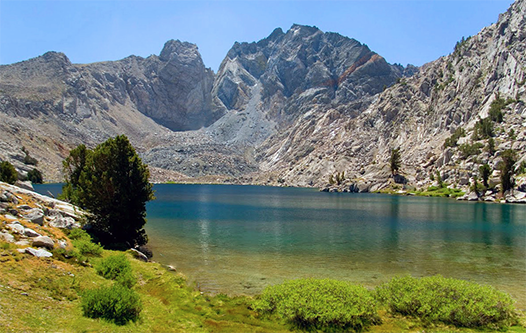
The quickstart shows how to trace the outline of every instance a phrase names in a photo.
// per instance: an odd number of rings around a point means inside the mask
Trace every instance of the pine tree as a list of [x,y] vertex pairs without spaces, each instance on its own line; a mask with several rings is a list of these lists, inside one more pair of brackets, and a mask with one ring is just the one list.
[[92,213],[93,217],[90,223],[92,227],[91,231],[98,240],[104,245],[115,248],[123,248],[146,244],[147,236],[143,228],[145,222],[146,208],[145,203],[153,198],[152,184],[148,182],[149,172],[147,167],[138,156],[126,136],[122,135],[107,141],[99,145],[93,150],[89,150],[82,145],[75,148],[64,162],[64,170],[66,181],[63,192],[67,199]]
[[501,189],[502,193],[503,193],[513,188],[514,182],[512,178],[513,174],[513,166],[516,162],[517,157],[515,151],[511,149],[507,149],[501,154],[502,160],[499,166],[500,171]]
[[391,171],[393,175],[397,173],[401,166],[401,162],[400,149],[398,148],[393,148],[392,150],[391,148],[390,167]]

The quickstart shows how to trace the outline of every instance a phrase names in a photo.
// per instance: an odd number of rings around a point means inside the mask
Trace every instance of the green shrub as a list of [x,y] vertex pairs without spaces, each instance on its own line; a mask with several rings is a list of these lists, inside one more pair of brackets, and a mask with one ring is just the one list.
[[467,159],[469,156],[478,155],[481,153],[481,149],[484,145],[482,143],[478,143],[470,144],[467,143],[460,145],[459,150],[461,152],[462,158]]
[[460,137],[464,137],[466,135],[465,131],[462,127],[458,127],[452,135],[448,138],[447,137],[443,145],[444,148],[451,147],[456,147],[457,145],[457,143]]
[[450,279],[439,276],[420,278],[406,277],[395,278],[383,285],[379,286],[376,290],[378,300],[382,303],[393,313],[420,318],[423,322],[449,324],[461,327],[501,329],[517,324],[518,316],[513,305],[513,301],[510,296],[489,286],[484,286],[462,280]]
[[259,299],[255,301],[253,308],[261,314],[274,315],[287,321],[297,328],[330,331],[344,331],[350,329],[361,330],[380,321],[378,314],[374,297],[366,288],[346,282],[326,279],[322,280],[308,279],[301,279],[288,281],[280,285],[270,286],[265,289]]
[[42,174],[38,169],[34,168],[34,169],[28,172],[27,175],[27,179],[33,183],[36,184],[42,184],[43,182],[43,178]]
[[4,162],[0,162],[0,181],[5,182],[10,184],[14,184],[17,180],[18,176],[17,172],[13,165],[7,161],[2,161]]
[[75,247],[81,255],[101,256],[103,249],[101,245],[100,244],[96,244],[89,240],[79,239],[81,240],[73,240],[72,242]]
[[487,139],[495,136],[494,124],[491,120],[490,118],[486,118],[479,120],[475,125],[474,130],[472,136],[472,140],[476,141],[482,139]]
[[79,228],[74,228],[69,231],[68,236],[71,239],[74,246],[79,255],[84,256],[88,255],[95,256],[101,256],[103,249],[100,244],[93,243],[91,236],[84,230]]
[[98,289],[88,290],[83,293],[81,305],[84,316],[91,318],[101,318],[119,325],[124,325],[130,321],[136,321],[139,317],[142,307],[139,295],[134,291],[118,284],[116,284],[111,287],[103,287]]
[[108,257],[102,260],[99,264],[95,266],[97,273],[107,279],[114,280],[120,284],[129,288],[130,288],[136,283],[136,279],[133,275],[132,269],[130,263],[124,254],[116,254]]

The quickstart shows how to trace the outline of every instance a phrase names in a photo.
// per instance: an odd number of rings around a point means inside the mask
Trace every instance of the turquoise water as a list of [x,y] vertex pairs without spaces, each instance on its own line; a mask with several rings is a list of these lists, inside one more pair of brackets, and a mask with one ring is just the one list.
[[[310,189],[222,185],[168,185],[155,185],[156,200],[147,204],[148,221],[146,228],[154,254],[154,260],[175,266],[203,291],[236,294],[256,294],[267,285],[298,277],[334,278],[352,281],[373,287],[397,275],[425,276],[438,274],[492,285],[511,294],[518,302],[519,307],[526,308],[526,205],[517,205],[459,202],[451,199],[397,196],[371,194],[325,193]],[[41,192],[50,184],[37,188]]]

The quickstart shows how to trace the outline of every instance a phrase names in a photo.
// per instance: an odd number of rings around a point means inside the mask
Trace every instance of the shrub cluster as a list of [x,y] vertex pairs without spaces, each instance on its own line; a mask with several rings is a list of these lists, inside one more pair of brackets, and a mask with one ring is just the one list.
[[17,172],[13,165],[7,161],[3,161],[1,162],[0,163],[0,181],[5,182],[10,184],[14,184],[17,180],[18,176]]
[[517,323],[518,316],[514,309],[513,302],[510,296],[489,286],[484,286],[462,280],[450,279],[439,276],[432,276],[419,279],[411,277],[394,278],[389,282],[377,288],[377,299],[393,313],[419,318],[425,322],[449,324],[460,327],[501,329]]
[[95,266],[97,273],[107,279],[115,280],[117,283],[129,288],[133,287],[135,285],[136,281],[135,277],[134,277],[130,263],[124,254],[119,254],[117,255],[113,255],[103,259],[100,263]]
[[82,308],[84,315],[90,318],[102,318],[119,325],[123,325],[130,321],[136,321],[139,317],[142,307],[139,295],[132,288],[136,282],[130,263],[124,254],[118,254],[107,257],[99,262],[95,267],[97,273],[107,279],[115,280],[115,282],[112,287],[100,288],[86,291],[83,295],[82,300]]
[[70,230],[68,236],[71,240],[77,251],[80,257],[89,256],[101,256],[103,249],[100,244],[93,243],[91,236],[85,231],[79,228],[75,228]]
[[350,329],[361,330],[380,321],[378,314],[374,297],[366,288],[341,281],[331,280],[300,279],[286,282],[280,285],[271,286],[266,288],[258,300],[254,304],[254,309],[262,314],[275,315],[283,319],[300,329],[309,329],[341,331],[345,331]]
[[334,332],[361,331],[381,322],[377,310],[384,308],[394,314],[418,318],[425,324],[443,324],[470,328],[500,330],[518,324],[518,316],[510,296],[491,287],[465,281],[445,278],[441,276],[420,278],[398,277],[370,291],[361,286],[342,281],[306,279],[292,280],[279,285],[267,287],[253,304],[253,309],[262,315],[283,319],[290,323],[295,328],[300,330]]
[[130,321],[136,321],[139,317],[140,312],[142,307],[139,296],[137,293],[119,284],[112,285],[114,286],[84,291],[81,304],[84,315],[90,318],[102,318],[118,325],[123,325]]

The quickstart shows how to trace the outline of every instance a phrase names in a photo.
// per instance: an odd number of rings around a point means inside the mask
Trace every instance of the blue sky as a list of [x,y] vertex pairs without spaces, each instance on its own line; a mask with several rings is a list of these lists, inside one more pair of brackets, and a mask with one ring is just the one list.
[[61,0],[50,1],[0,0],[0,64],[8,64],[38,56],[48,51],[64,52],[74,64],[121,59],[132,54],[144,57],[159,53],[167,40],[176,39],[197,44],[206,66],[216,71],[224,57],[235,41],[244,42],[257,41],[269,35],[277,26],[286,31],[295,23],[316,26],[322,30],[336,32],[356,39],[365,44],[392,63],[421,65],[451,52],[456,42],[464,36],[474,35],[484,27],[497,21],[498,14],[506,11],[513,0],[381,0],[364,0],[314,1],[298,0],[190,1],[107,0],[103,1]]

